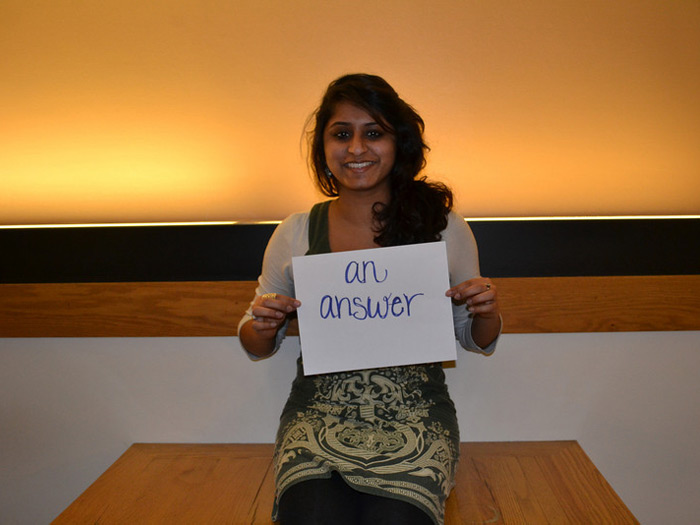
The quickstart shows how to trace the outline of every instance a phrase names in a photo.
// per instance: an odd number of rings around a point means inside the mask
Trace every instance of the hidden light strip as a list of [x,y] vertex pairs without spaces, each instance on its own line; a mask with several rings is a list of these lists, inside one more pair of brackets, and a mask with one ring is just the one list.
[[[180,222],[145,222],[123,223],[95,223],[73,224],[37,224],[15,225],[0,225],[0,229],[30,229],[53,228],[96,228],[119,227],[157,227],[180,226],[206,226],[248,224],[278,224],[282,221],[276,220],[274,221],[202,221]],[[523,217],[476,217],[466,218],[466,222],[490,222],[537,221],[565,221],[588,220],[653,220],[676,219],[700,219],[700,215],[621,215],[617,216],[545,216]]]

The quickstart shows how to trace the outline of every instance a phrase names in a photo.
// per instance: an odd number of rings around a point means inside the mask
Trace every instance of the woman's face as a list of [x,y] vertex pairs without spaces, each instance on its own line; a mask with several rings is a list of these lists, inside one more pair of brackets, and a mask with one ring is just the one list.
[[324,150],[327,164],[335,179],[338,195],[348,191],[361,192],[389,192],[389,174],[394,164],[396,153],[395,136],[382,128],[365,110],[347,102],[340,102],[336,107],[324,131]]

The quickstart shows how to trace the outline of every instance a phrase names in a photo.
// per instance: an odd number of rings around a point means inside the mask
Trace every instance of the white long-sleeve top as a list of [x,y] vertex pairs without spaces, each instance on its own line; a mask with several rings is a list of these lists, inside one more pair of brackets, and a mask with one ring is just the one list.
[[[268,293],[276,293],[291,297],[295,297],[292,257],[305,255],[309,248],[308,236],[309,222],[309,212],[294,214],[285,219],[275,230],[265,250],[262,270],[256,289],[256,297]],[[477,245],[472,232],[463,217],[453,211],[448,215],[448,225],[441,233],[442,240],[446,242],[450,286],[454,286],[469,279],[480,277]],[[491,354],[495,349],[498,338],[485,348],[481,348],[472,340],[471,327],[473,318],[464,305],[457,305],[453,302],[452,306],[456,338],[466,350],[487,354]],[[246,322],[252,319],[252,307],[255,297],[238,325],[239,331]],[[278,349],[286,333],[288,322],[279,329],[274,351]],[[248,354],[251,359],[258,360],[259,357]]]

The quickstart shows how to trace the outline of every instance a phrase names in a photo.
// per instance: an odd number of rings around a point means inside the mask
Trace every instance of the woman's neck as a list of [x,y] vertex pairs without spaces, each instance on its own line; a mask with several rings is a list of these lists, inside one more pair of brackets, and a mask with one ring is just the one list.
[[336,200],[331,203],[329,211],[329,239],[332,251],[343,251],[361,249],[374,248],[378,246],[374,241],[378,227],[374,219],[373,206],[378,202],[385,202],[384,196],[373,194],[369,195],[341,194]]
[[335,213],[344,220],[359,226],[374,226],[373,211],[375,203],[387,203],[389,199],[388,191],[383,191],[361,192],[341,191],[338,197],[331,206],[335,208]]

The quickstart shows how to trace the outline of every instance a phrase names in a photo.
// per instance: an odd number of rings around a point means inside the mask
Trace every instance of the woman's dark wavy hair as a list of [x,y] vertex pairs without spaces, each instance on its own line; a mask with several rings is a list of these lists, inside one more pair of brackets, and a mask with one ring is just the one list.
[[390,175],[390,200],[387,204],[375,203],[373,211],[378,228],[375,242],[381,246],[392,246],[441,240],[440,233],[447,225],[447,216],[452,207],[453,199],[451,190],[441,183],[427,181],[425,177],[417,177],[426,164],[425,154],[429,149],[423,140],[424,122],[415,110],[398,96],[395,90],[381,77],[367,74],[350,74],[338,78],[329,85],[319,107],[311,118],[314,125],[310,131],[309,144],[309,161],[317,185],[323,194],[330,197],[339,195],[333,178],[326,175],[327,166],[324,149],[324,131],[338,103],[347,102],[364,109],[386,131],[394,135],[396,144],[396,159]]

